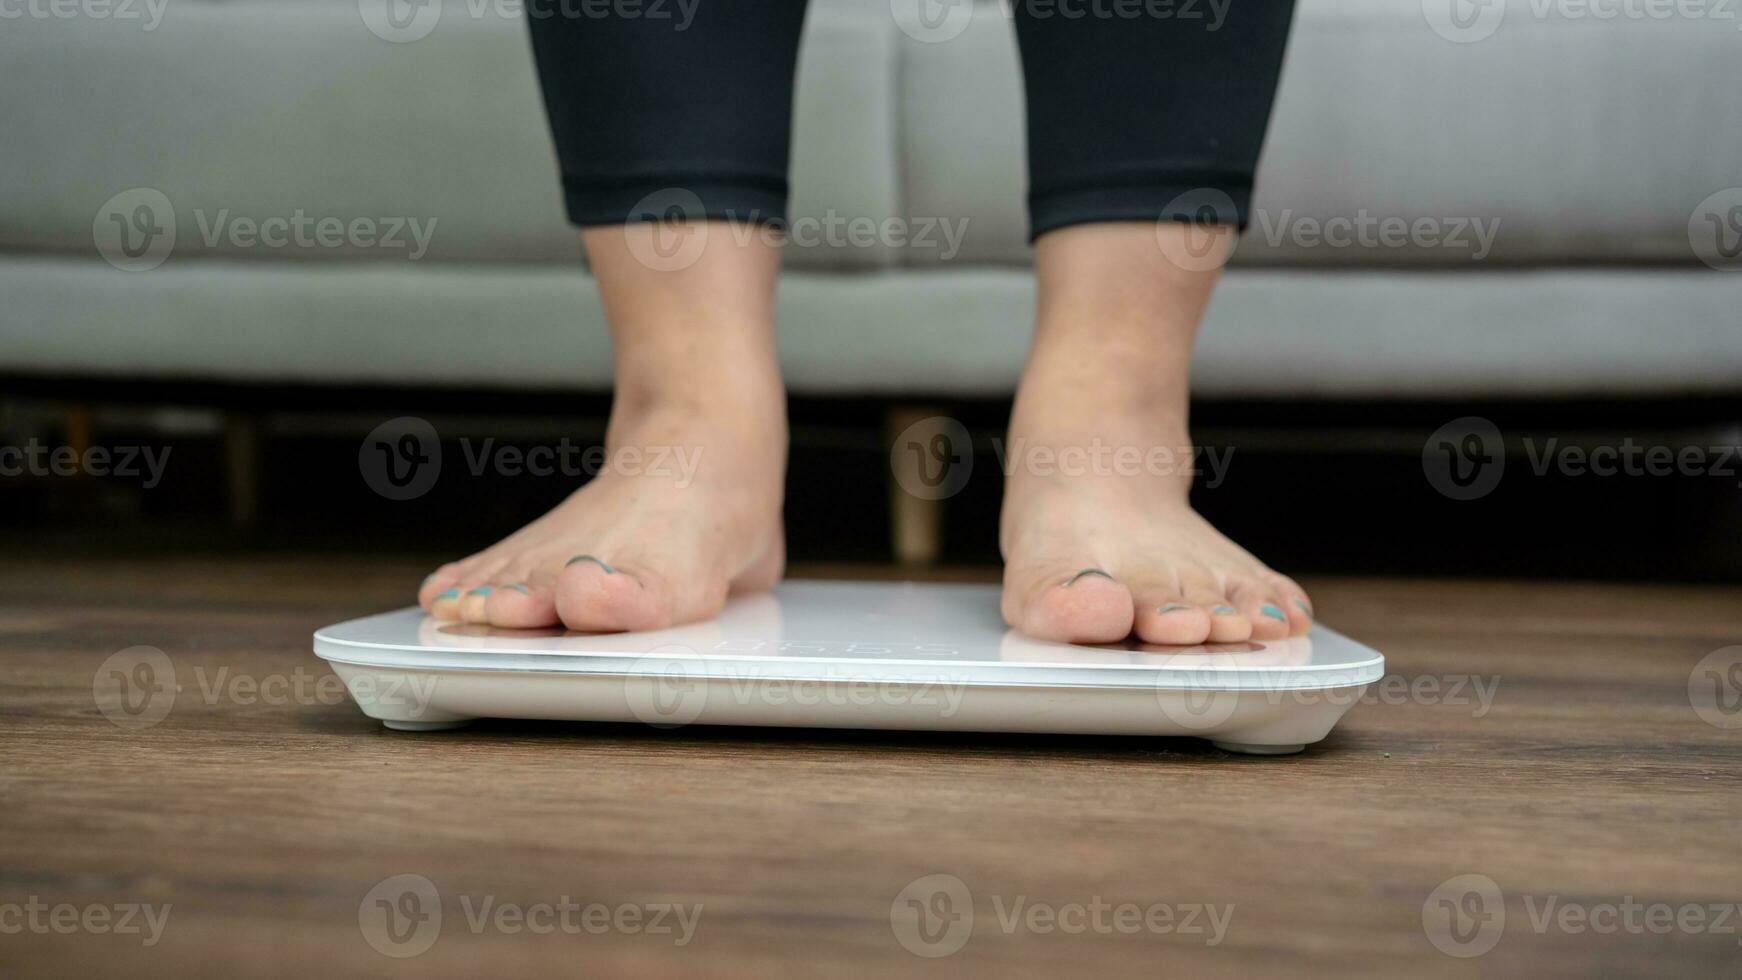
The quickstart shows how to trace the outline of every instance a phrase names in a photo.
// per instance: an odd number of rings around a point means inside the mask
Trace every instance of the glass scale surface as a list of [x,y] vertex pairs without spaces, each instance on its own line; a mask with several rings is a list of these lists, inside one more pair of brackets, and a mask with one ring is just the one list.
[[431,618],[414,607],[328,626],[314,633],[314,652],[331,663],[363,711],[396,731],[430,731],[457,727],[482,717],[643,723],[667,729],[694,724],[1200,737],[1230,751],[1287,755],[1323,738],[1385,668],[1382,655],[1324,626],[1285,640],[1168,648],[1131,642],[1091,646],[1039,641],[1007,627],[999,616],[997,585],[792,580],[763,595],[733,597],[718,617],[703,623],[640,633],[584,634],[561,630],[507,630]]

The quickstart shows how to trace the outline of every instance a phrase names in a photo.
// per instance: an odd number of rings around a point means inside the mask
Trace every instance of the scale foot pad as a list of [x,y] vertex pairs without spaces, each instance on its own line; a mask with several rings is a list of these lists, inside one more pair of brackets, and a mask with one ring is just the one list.
[[391,730],[410,732],[426,732],[452,730],[469,726],[476,719],[459,719],[455,720],[435,721],[383,720],[383,726]]
[[1301,744],[1256,744],[1217,740],[1210,740],[1215,747],[1229,752],[1236,753],[1258,755],[1286,755],[1302,752],[1305,746]]

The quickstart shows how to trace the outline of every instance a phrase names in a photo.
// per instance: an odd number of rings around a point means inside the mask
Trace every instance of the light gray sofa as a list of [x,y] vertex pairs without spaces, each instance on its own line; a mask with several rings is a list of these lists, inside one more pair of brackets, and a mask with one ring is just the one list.
[[[0,374],[262,382],[604,389],[610,381],[605,331],[572,229],[566,227],[523,23],[496,2],[451,0],[391,40],[378,36],[382,0],[131,0],[137,18],[31,15],[5,21],[0,38]],[[1511,0],[1500,22],[1448,30],[1433,0],[1302,0],[1259,183],[1257,216],[1214,303],[1196,367],[1200,394],[1247,397],[1430,397],[1712,393],[1742,390],[1742,275],[1725,253],[1742,248],[1742,104],[1730,86],[1742,49],[1735,21],[1696,17],[1596,19]],[[1025,351],[1031,294],[1024,237],[1021,92],[1010,22],[997,5],[981,5],[958,37],[926,37],[901,10],[913,0],[815,0],[801,61],[793,171],[795,219],[949,221],[967,230],[953,256],[933,243],[790,246],[779,312],[787,378],[796,392],[829,395],[995,395],[1010,391]],[[296,218],[420,223],[428,248],[382,246],[346,232],[326,244],[272,246],[249,240],[247,223]],[[173,217],[174,247],[154,269],[116,250],[119,228],[166,229]],[[1342,222],[1389,221],[1396,240],[1337,245],[1314,234]]]

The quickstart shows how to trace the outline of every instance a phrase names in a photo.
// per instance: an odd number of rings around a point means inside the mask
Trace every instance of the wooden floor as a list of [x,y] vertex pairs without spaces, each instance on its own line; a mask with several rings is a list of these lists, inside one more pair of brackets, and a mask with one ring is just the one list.
[[[1386,652],[1396,688],[1357,706],[1328,741],[1290,758],[1234,757],[1194,741],[711,730],[493,723],[439,736],[389,733],[314,683],[328,674],[308,645],[315,626],[399,604],[423,569],[402,563],[241,560],[42,562],[0,556],[0,976],[294,977],[747,976],[1264,976],[1268,975],[1735,976],[1742,965],[1742,730],[1707,722],[1690,704],[1689,677],[1702,658],[1742,639],[1742,591],[1717,589],[1454,582],[1308,581],[1324,620]],[[138,644],[165,650],[182,686],[167,717],[151,727],[121,728],[98,710],[92,684],[107,657]],[[890,907],[910,882],[933,873],[958,877],[971,896],[973,931],[954,955],[921,959],[898,942]],[[439,894],[440,932],[388,936],[375,885],[401,873],[427,877]],[[599,912],[570,912],[571,931],[518,932],[513,914],[566,902],[620,917],[601,935]],[[131,906],[164,915],[156,944],[103,926]],[[1453,877],[1491,877],[1505,921],[1491,952],[1455,958],[1494,937],[1495,907]],[[275,679],[304,687],[264,704],[249,693]],[[686,944],[673,911],[701,905]],[[369,939],[400,953],[435,936],[419,956],[388,958]]]

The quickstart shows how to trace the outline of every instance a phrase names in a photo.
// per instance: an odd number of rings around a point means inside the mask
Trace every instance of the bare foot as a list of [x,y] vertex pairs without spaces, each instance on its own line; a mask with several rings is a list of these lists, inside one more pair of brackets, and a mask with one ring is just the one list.
[[772,337],[772,290],[779,254],[768,246],[716,231],[697,261],[678,270],[651,269],[634,257],[660,229],[648,225],[587,229],[583,234],[611,323],[616,361],[616,392],[601,472],[552,511],[486,550],[436,569],[419,590],[419,603],[435,617],[516,628],[563,626],[582,631],[648,630],[705,619],[718,613],[729,593],[767,590],[779,580],[785,562],[781,522],[787,443],[785,404]]
[[1074,226],[1044,235],[1036,247],[1041,303],[1033,349],[1015,403],[1006,453],[1007,483],[1001,519],[1001,547],[1006,563],[1001,607],[1007,623],[1037,638],[1071,642],[1114,642],[1132,635],[1158,645],[1278,638],[1307,631],[1313,621],[1310,600],[1298,584],[1268,567],[1209,525],[1189,507],[1191,452],[1187,425],[1189,357],[1192,337],[1214,274],[1179,269],[1162,258],[1151,224]]
[[[719,406],[706,413],[683,407],[654,407],[635,419],[614,417],[606,444],[607,464],[600,474],[551,511],[489,549],[439,568],[420,590],[419,602],[437,617],[516,628],[562,625],[584,631],[646,630],[708,618],[718,612],[729,593],[767,590],[779,580],[784,561],[781,514],[785,438],[779,407],[766,404],[757,410],[739,405],[737,418]],[[656,470],[649,460],[664,456]]]

